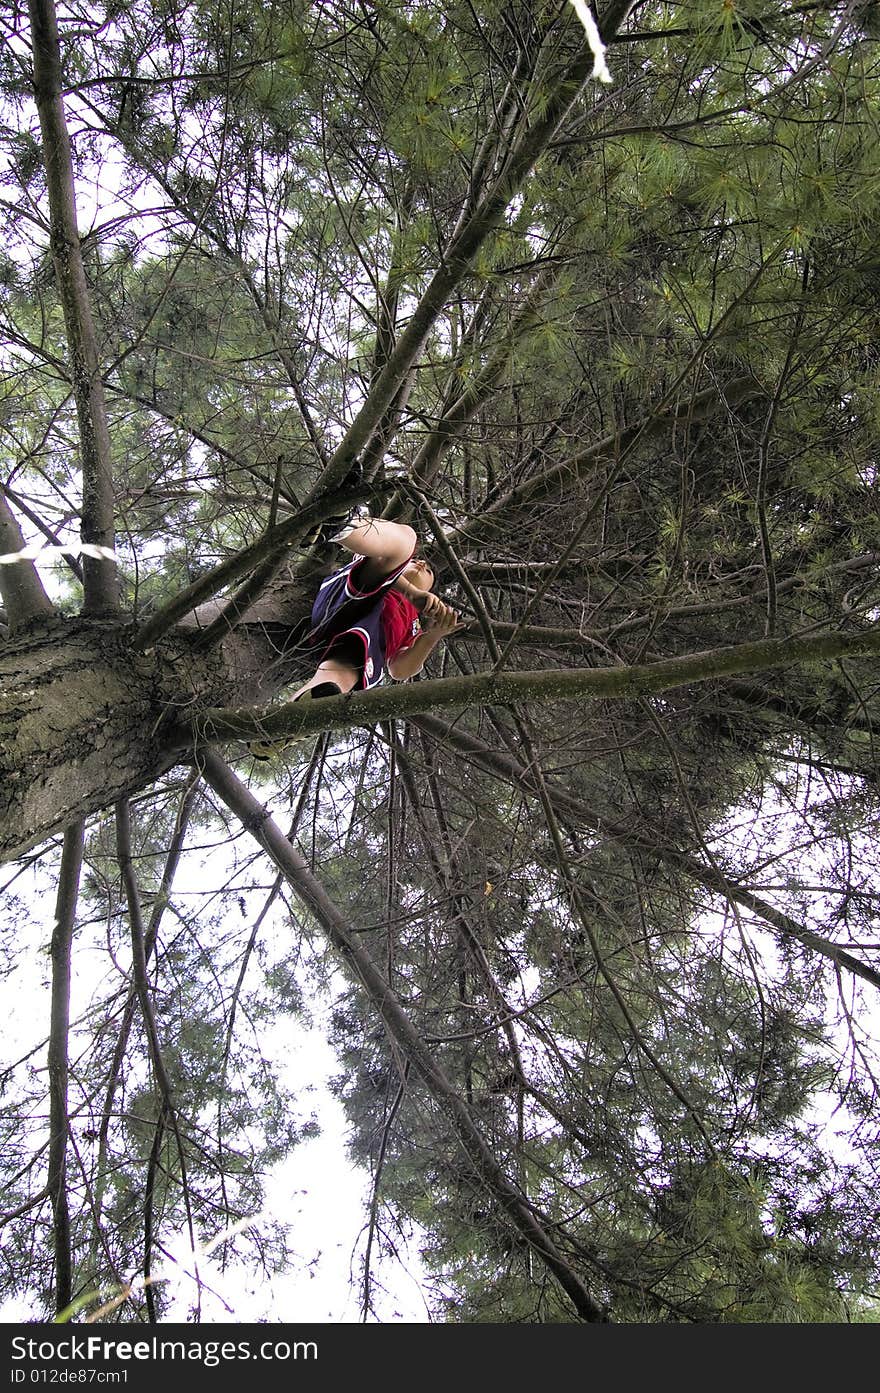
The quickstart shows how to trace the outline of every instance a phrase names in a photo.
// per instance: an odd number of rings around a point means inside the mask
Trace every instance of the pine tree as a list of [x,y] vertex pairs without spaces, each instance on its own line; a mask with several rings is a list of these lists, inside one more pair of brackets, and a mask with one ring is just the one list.
[[[31,0],[3,20],[6,249],[0,267],[4,337],[0,498],[0,833],[10,925],[3,963],[14,983],[39,964],[47,1002],[7,1069],[3,1292],[30,1298],[38,1315],[106,1309],[118,1321],[162,1317],[162,1250],[179,1229],[271,1271],[292,1258],[282,1224],[249,1233],[270,1167],[314,1126],[271,1069],[263,1036],[300,1011],[313,983],[339,994],[332,1024],[356,1158],[375,1170],[361,1301],[370,1317],[374,1252],[392,1244],[383,1216],[420,1234],[438,1316],[454,1321],[827,1321],[872,1319],[875,1057],[870,1012],[880,975],[875,946],[877,556],[877,34],[871,6],[616,3],[598,15],[613,83],[598,83],[583,29],[570,3],[303,5],[130,0],[95,10]],[[299,709],[284,694],[309,668],[301,641],[317,576],[339,557],[302,544],[315,521],[359,502],[418,528],[446,595],[468,621],[417,681]],[[29,923],[26,885],[53,882],[54,930]],[[255,766],[249,744],[264,736],[282,752]],[[836,1105],[846,1151],[822,1119]],[[30,542],[67,548],[31,560]]]

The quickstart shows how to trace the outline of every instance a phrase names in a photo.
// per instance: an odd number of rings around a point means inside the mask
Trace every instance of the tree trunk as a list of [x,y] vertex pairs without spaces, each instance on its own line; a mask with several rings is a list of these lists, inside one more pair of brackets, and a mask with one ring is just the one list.
[[170,750],[164,737],[171,721],[188,712],[193,714],[218,701],[267,701],[290,677],[289,661],[271,661],[265,634],[249,626],[236,631],[220,649],[208,654],[194,652],[195,631],[174,631],[146,653],[134,650],[133,626],[98,620],[50,618],[32,623],[0,646],[0,861],[13,859],[78,820],[149,784],[181,757]]

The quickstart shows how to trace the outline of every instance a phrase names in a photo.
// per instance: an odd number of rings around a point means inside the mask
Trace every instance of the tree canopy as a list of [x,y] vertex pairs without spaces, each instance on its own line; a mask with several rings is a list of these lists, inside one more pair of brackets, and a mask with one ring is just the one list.
[[[596,16],[610,82],[570,0],[307,3],[302,0],[13,0],[0,22],[5,247],[0,254],[0,831],[4,972],[10,991],[30,983],[26,1044],[15,1038],[5,1061],[1,1295],[29,1301],[35,1318],[161,1320],[168,1304],[157,1273],[178,1230],[253,1271],[282,1272],[300,1253],[281,1216],[262,1216],[267,1173],[316,1127],[267,1046],[326,994],[352,1155],[374,1178],[358,1278],[364,1320],[375,1318],[374,1261],[410,1241],[419,1247],[432,1319],[459,1322],[828,1322],[876,1320],[878,778],[880,258],[880,6],[831,0],[611,0]],[[298,707],[285,696],[311,670],[302,640],[317,578],[341,562],[336,548],[304,542],[312,523],[355,501],[416,528],[445,597],[467,621],[414,680]],[[51,884],[50,928],[28,895]],[[276,746],[269,764],[252,758],[257,737]]]

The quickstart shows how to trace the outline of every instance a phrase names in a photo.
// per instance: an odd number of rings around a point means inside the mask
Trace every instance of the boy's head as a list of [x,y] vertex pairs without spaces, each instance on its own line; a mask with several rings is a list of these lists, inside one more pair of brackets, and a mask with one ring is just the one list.
[[429,563],[420,557],[414,557],[403,573],[405,579],[416,588],[423,591],[430,591],[434,584],[435,578],[434,573]]

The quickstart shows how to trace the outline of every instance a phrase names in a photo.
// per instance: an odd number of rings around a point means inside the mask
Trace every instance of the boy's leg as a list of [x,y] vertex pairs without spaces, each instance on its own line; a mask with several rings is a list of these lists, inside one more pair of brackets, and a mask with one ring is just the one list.
[[345,634],[331,644],[329,650],[324,652],[312,677],[291,696],[294,701],[307,694],[322,697],[349,692],[359,685],[363,674],[364,646],[361,640],[353,635]]
[[415,550],[417,535],[412,527],[383,518],[369,518],[362,521],[358,520],[348,533],[337,537],[338,544],[350,552],[367,559],[358,574],[358,588],[368,590],[381,584],[382,580],[409,560]]
[[[309,697],[312,693],[319,698],[328,697],[348,692],[360,681],[361,671],[345,661],[345,649],[342,653],[338,658],[332,653],[321,662],[310,680],[294,693],[291,699],[295,701],[303,697]],[[300,743],[301,736],[292,740],[260,741],[249,742],[249,750],[257,760],[265,761]]]
[[[308,692],[325,684],[334,684],[342,694],[351,691],[360,680],[360,671],[346,663],[335,658],[331,655],[320,663],[310,680],[294,693],[291,699],[295,701]],[[328,692],[320,692],[322,696],[332,694]]]

